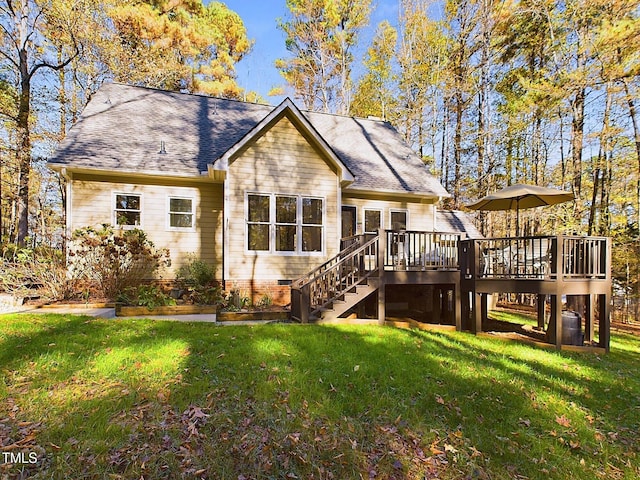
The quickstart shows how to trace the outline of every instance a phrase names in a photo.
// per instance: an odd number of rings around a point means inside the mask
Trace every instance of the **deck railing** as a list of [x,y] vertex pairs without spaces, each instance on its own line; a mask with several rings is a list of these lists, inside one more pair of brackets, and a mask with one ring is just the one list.
[[366,283],[367,279],[377,273],[379,260],[379,236],[376,235],[367,240],[368,237],[362,236],[350,238],[345,247],[339,254],[308,274],[292,283],[292,315],[304,322],[321,310],[360,284]]
[[386,230],[386,250],[384,254],[384,265],[386,270],[407,270],[412,271],[435,270],[455,270],[459,269],[458,252],[458,245],[461,235],[453,233],[444,233],[413,231],[398,231]]
[[500,238],[466,240],[462,245],[463,254],[466,257],[462,267],[465,278],[495,279],[557,279],[559,271],[563,280],[574,279],[606,279],[609,274],[607,238],[603,237],[557,236],[532,236],[534,237]]

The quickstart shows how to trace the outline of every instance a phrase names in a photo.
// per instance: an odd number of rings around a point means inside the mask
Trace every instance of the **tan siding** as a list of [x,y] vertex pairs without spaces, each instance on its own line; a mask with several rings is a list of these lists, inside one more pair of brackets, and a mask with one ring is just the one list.
[[[209,183],[181,182],[177,185],[161,182],[128,183],[115,178],[92,176],[77,176],[71,183],[71,230],[86,226],[96,226],[104,223],[111,224],[113,217],[113,193],[136,193],[142,196],[142,228],[157,247],[170,249],[172,265],[163,276],[171,279],[178,267],[185,262],[188,253],[194,253],[203,260],[218,267],[217,275],[222,278],[222,253],[223,249],[222,234],[222,186]],[[196,221],[196,228],[192,231],[176,231],[168,228],[168,200],[170,196],[193,198]]]
[[[228,240],[228,280],[243,280],[247,279],[262,280],[293,279],[299,277],[337,253],[338,184],[337,175],[315,149],[309,144],[288,119],[284,118],[280,121],[230,163],[227,182]],[[246,251],[245,224],[245,196],[247,192],[304,195],[324,198],[324,239],[325,255],[283,255]]]
[[393,210],[408,210],[408,229],[422,231],[434,231],[434,214],[435,204],[413,202],[397,200],[387,200],[379,198],[367,198],[351,196],[343,192],[343,196],[342,201],[343,205],[353,206],[357,207],[357,233],[362,233],[364,226],[364,209],[375,209],[383,211],[383,228],[387,229],[390,228],[390,212]]

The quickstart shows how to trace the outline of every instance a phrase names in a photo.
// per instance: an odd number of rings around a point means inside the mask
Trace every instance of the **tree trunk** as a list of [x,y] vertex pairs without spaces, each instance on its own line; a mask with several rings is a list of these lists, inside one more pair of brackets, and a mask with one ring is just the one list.
[[622,81],[625,93],[630,118],[632,123],[634,135],[636,151],[636,160],[638,168],[637,174],[636,193],[636,211],[637,219],[636,219],[638,227],[640,228],[640,131],[636,117],[636,110],[633,97],[631,93],[627,82],[624,78]]
[[17,234],[16,243],[23,247],[28,236],[29,198],[29,184],[31,165],[31,144],[29,118],[30,114],[31,90],[31,75],[29,71],[27,46],[28,38],[27,24],[28,16],[28,0],[23,0],[22,4],[19,36],[20,40],[19,61],[20,85],[17,125],[17,150],[16,154],[19,173],[18,201],[17,206]]
[[579,199],[581,194],[582,156],[584,133],[584,117],[585,99],[586,93],[584,88],[580,88],[576,93],[574,98],[571,103],[572,111],[572,138],[571,142],[572,146],[573,178],[572,182],[576,198]]

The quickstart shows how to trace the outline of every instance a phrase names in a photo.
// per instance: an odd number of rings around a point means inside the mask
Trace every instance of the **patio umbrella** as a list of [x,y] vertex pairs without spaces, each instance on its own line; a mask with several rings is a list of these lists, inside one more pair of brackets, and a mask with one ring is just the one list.
[[504,210],[516,210],[516,235],[519,235],[519,210],[548,205],[553,205],[563,203],[574,199],[573,193],[561,190],[526,184],[515,184],[495,192],[482,198],[476,202],[466,206],[473,210],[495,211]]

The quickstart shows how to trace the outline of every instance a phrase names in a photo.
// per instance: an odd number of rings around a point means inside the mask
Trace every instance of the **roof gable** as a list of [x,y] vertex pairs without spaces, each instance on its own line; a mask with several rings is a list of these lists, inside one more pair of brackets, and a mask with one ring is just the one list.
[[288,118],[301,134],[311,143],[318,147],[324,156],[337,170],[342,184],[348,184],[354,182],[354,176],[332,149],[325,139],[318,133],[314,127],[304,115],[288,97],[282,103],[267,115],[248,132],[232,147],[216,160],[209,167],[215,177],[217,171],[227,171],[230,162],[240,151],[258,138],[266,131],[284,117]]

